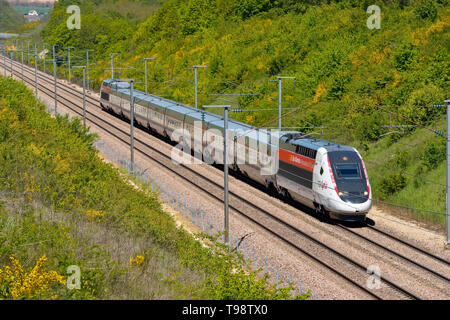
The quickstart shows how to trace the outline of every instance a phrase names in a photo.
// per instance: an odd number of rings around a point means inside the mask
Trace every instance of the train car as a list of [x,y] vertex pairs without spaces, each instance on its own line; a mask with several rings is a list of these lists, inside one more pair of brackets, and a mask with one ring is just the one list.
[[[233,170],[238,171],[252,180],[263,185],[268,189],[277,192],[284,197],[296,201],[330,217],[342,220],[357,221],[364,220],[372,205],[372,193],[363,160],[355,148],[312,137],[306,134],[296,131],[279,132],[275,135],[271,132],[230,119],[228,123],[229,166]],[[223,163],[223,142],[224,130],[224,120],[221,116],[153,95],[134,90],[136,122],[172,140],[172,133],[178,129],[184,129],[191,137],[190,145],[195,154],[200,154],[207,163]],[[112,111],[129,119],[130,115],[130,84],[109,79],[102,82],[100,104],[103,109]],[[211,148],[210,141],[216,141],[215,148]]]
[[292,197],[293,199],[332,217],[343,220],[364,220],[367,213],[370,209],[372,204],[372,194],[366,170],[360,154],[355,148],[333,143],[325,140],[317,139],[301,133],[295,132],[283,135],[280,140],[279,153],[279,168],[277,176],[277,186],[282,193]]

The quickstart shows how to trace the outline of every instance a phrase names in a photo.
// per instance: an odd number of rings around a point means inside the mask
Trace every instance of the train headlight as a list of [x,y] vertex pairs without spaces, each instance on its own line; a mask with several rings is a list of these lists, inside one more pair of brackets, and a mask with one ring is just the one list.
[[344,193],[340,192],[338,193],[341,198],[343,195],[343,194]]
[[368,195],[368,191],[364,191],[364,195],[367,196]]

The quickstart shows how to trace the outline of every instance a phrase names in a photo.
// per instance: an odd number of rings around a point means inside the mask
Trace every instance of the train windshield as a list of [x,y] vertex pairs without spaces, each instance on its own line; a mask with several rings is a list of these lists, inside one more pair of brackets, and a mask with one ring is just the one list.
[[343,179],[350,178],[361,178],[361,172],[360,172],[358,164],[354,163],[346,163],[344,164],[336,164],[335,167],[337,174],[338,178],[345,178]]

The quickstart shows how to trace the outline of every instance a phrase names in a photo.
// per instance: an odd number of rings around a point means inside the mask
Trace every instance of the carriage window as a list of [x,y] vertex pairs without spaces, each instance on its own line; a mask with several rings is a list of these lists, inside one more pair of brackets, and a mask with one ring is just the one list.
[[335,167],[337,174],[338,178],[359,178],[361,177],[359,168],[357,164],[355,163],[352,163],[348,164],[336,164]]

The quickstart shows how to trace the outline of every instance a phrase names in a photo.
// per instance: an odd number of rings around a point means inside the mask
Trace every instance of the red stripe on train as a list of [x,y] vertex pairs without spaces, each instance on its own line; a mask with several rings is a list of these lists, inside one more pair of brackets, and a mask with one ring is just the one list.
[[279,149],[279,153],[278,156],[279,160],[286,162],[312,172],[314,168],[315,160],[303,156],[283,149]]

